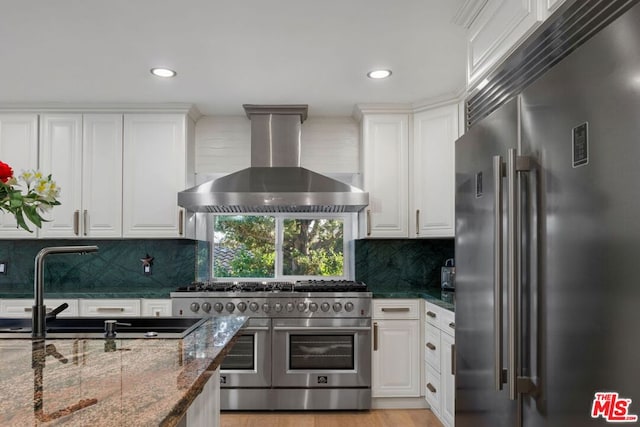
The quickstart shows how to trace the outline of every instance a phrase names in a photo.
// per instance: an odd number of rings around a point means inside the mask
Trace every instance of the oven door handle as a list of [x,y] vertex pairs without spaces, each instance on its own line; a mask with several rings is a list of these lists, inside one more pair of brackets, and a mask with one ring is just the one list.
[[342,332],[349,331],[371,331],[371,327],[347,327],[349,326],[341,327],[302,327],[292,326],[282,327],[274,326],[273,329],[275,331],[333,331],[333,330]]
[[268,327],[245,327],[240,330],[246,332],[261,331],[268,331],[271,329]]

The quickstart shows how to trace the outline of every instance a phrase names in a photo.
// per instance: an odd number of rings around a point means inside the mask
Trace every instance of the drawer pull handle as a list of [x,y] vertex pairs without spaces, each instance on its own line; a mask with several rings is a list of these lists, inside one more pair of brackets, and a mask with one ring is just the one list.
[[121,307],[99,307],[95,310],[98,312],[124,312],[125,310],[125,308]]
[[370,209],[366,211],[366,232],[367,236],[371,236],[372,231],[371,224],[371,211]]
[[436,313],[435,313],[431,311],[427,311],[426,315],[427,313],[427,317],[428,316],[432,318],[436,318]]
[[436,389],[430,382],[429,384],[428,382],[427,387],[432,393],[436,393],[437,390]]
[[382,313],[383,312],[409,312],[410,310],[410,308],[406,307],[385,307],[381,308]]
[[373,327],[374,336],[373,337],[373,350],[376,351],[378,350],[378,323],[376,322],[374,322]]
[[436,350],[436,346],[433,344],[429,342],[427,344],[426,342],[426,347],[427,347],[431,350]]
[[[33,311],[33,308],[31,307],[24,307],[24,311],[29,313]],[[49,313],[54,309],[47,307],[46,309],[47,314],[48,313]]]
[[449,322],[449,327],[453,329],[455,329],[455,322],[451,322],[450,324]]

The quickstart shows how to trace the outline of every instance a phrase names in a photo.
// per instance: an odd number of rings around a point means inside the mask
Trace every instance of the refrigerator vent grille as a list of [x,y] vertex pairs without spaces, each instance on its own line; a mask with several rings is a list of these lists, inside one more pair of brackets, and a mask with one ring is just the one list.
[[561,8],[538,29],[531,38],[521,46],[495,71],[488,78],[489,84],[466,99],[466,124],[467,128],[487,116],[510,99],[518,94],[545,72],[585,42],[591,37],[635,4],[640,0],[576,0]]

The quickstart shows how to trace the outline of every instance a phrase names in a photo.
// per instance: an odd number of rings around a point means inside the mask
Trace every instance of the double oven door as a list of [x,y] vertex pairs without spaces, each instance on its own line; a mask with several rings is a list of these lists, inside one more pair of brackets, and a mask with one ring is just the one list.
[[274,388],[314,388],[371,387],[371,320],[355,318],[300,319],[282,318],[272,320],[272,331],[273,354],[272,375]]
[[221,365],[220,383],[222,388],[271,388],[271,318],[250,318],[237,341],[225,357]]

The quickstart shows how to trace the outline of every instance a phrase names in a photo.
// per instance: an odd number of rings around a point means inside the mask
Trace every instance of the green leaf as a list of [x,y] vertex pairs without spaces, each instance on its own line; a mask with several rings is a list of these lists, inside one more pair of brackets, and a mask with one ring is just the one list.
[[24,217],[22,213],[22,210],[19,210],[15,212],[14,213],[18,226],[29,232],[33,232],[28,227],[25,221]]
[[37,212],[35,207],[26,205],[24,207],[23,205],[23,210],[27,217],[36,227],[41,228],[42,224],[42,219],[38,213]]

